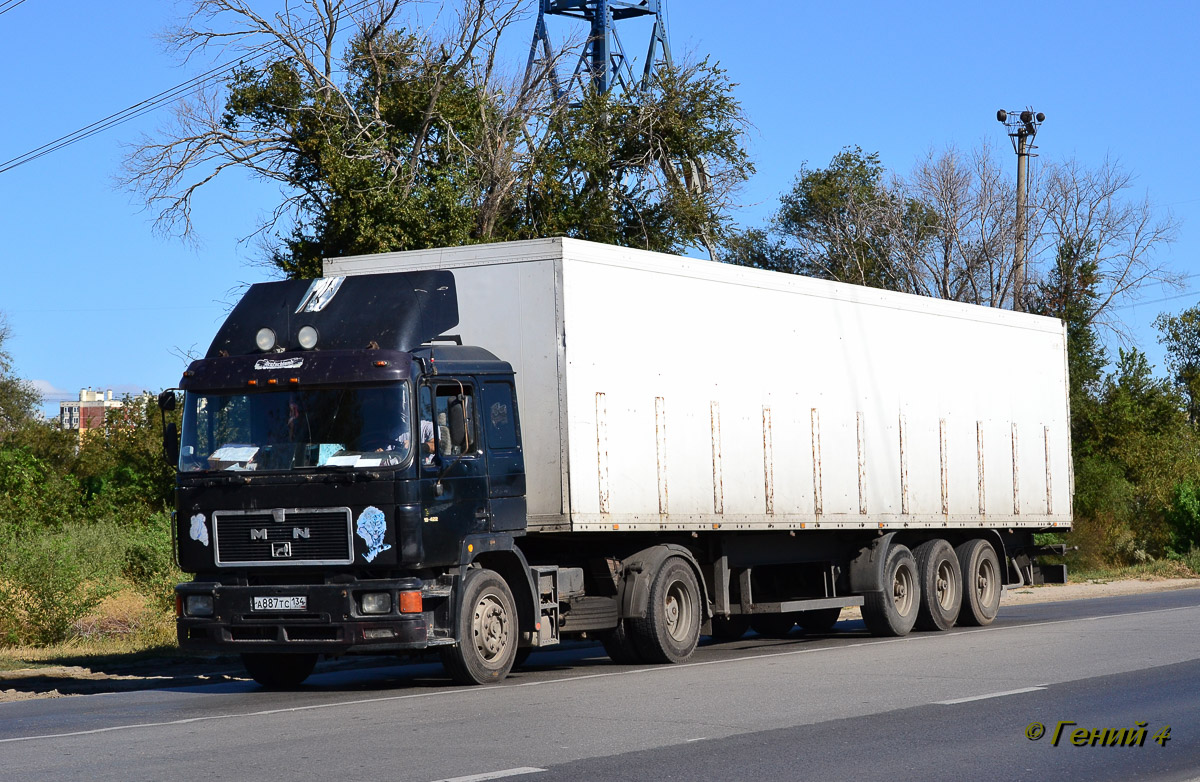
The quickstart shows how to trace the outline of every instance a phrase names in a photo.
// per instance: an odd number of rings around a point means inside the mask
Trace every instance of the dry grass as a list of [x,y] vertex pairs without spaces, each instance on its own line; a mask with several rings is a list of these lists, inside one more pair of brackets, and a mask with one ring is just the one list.
[[134,656],[150,653],[170,655],[176,648],[174,615],[160,611],[146,598],[127,585],[105,598],[92,612],[73,624],[71,637],[63,643],[44,647],[20,646],[0,648],[0,670],[11,670],[23,668],[77,664],[80,659],[97,657]]

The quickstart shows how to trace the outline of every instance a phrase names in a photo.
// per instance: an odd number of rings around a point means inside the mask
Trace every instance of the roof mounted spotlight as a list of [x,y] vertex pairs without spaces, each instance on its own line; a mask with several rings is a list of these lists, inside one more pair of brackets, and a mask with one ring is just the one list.
[[996,117],[998,121],[1003,123],[1007,121],[1008,114],[1005,110],[1001,109],[996,112]]
[[305,325],[300,328],[298,334],[298,343],[302,349],[311,350],[317,343],[319,335],[316,328],[310,325]]
[[275,332],[268,327],[263,327],[258,330],[255,337],[256,345],[261,351],[266,352],[274,349],[277,343]]

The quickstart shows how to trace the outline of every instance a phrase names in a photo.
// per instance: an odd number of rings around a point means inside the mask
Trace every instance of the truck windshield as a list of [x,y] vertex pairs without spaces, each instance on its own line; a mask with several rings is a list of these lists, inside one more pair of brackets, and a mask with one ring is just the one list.
[[411,454],[410,393],[408,383],[383,387],[267,391],[247,394],[207,394],[188,392],[185,397],[179,469],[183,471],[218,470],[280,470],[393,466],[405,463]]

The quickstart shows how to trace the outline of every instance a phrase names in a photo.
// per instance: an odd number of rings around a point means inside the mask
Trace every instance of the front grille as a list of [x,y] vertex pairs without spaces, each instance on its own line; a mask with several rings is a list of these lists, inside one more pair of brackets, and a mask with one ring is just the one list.
[[353,562],[351,512],[349,508],[323,509],[279,509],[260,511],[217,511],[213,513],[215,554],[217,566],[244,565],[277,566],[322,564],[349,564]]

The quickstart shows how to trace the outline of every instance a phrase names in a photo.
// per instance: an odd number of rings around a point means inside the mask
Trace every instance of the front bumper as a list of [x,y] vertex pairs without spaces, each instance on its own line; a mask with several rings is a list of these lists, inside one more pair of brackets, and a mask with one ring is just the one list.
[[[399,592],[421,591],[422,581],[414,578],[361,581],[348,584],[245,586],[234,586],[208,582],[192,582],[179,585],[175,590],[181,605],[186,605],[188,595],[209,595],[213,600],[212,616],[191,616],[181,613],[177,620],[178,643],[182,649],[220,651],[286,651],[338,654],[353,652],[365,653],[423,649],[429,646],[429,629],[433,619],[431,610],[420,613],[399,613]],[[300,595],[307,597],[307,609],[300,611],[255,611],[252,606],[254,597],[291,597]],[[365,592],[391,592],[393,609],[389,614],[363,615],[359,609],[359,595]]]

